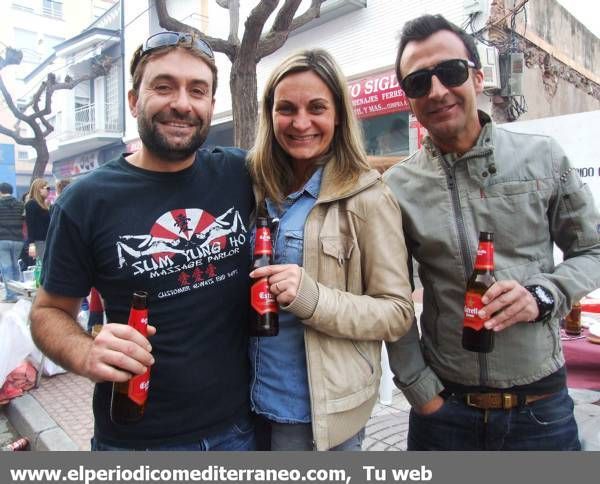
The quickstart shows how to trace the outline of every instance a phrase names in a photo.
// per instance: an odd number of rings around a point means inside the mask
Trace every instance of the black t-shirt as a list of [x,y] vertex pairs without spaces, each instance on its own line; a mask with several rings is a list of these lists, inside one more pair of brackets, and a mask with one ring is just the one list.
[[94,394],[95,435],[107,444],[140,449],[161,443],[188,443],[214,433],[248,411],[247,325],[249,293],[249,247],[248,220],[254,205],[250,179],[245,167],[243,150],[218,148],[211,152],[200,150],[192,167],[176,173],[156,173],[134,167],[122,158],[109,162],[76,183],[58,199],[48,234],[42,282],[46,292],[72,297],[85,297],[93,286],[104,297],[108,321],[126,323],[133,291],[142,290],[149,292],[149,323],[157,327],[157,334],[151,338],[155,363],[152,367],[149,397],[144,417],[139,423],[123,426],[112,424],[109,415],[111,383],[97,383]]

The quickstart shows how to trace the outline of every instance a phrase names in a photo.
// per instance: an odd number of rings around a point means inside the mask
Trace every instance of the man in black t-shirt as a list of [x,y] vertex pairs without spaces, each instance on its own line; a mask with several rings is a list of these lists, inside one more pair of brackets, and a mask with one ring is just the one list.
[[[57,201],[48,235],[42,282],[31,313],[32,333],[39,348],[62,366],[97,382],[93,403],[95,422],[92,450],[254,450],[254,429],[249,416],[248,397],[247,328],[249,244],[247,225],[254,203],[250,179],[244,164],[244,151],[233,149],[198,150],[206,138],[211,121],[216,85],[216,69],[211,48],[204,42],[184,33],[161,32],[149,38],[134,54],[131,65],[133,85],[128,97],[131,114],[137,118],[142,149],[103,165],[71,187]],[[126,425],[112,423],[110,416],[111,383],[127,381],[132,375],[143,374],[147,367],[151,368],[150,388],[144,416],[139,422]],[[82,300],[94,286],[104,299],[108,322],[94,340],[74,321]],[[149,292],[149,340],[126,324],[132,293],[139,290]]]

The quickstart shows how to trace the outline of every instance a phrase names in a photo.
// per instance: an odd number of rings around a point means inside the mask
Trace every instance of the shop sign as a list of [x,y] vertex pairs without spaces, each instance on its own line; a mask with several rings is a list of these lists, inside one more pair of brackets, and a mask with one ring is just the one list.
[[407,99],[397,80],[394,70],[390,70],[349,83],[349,90],[351,97],[353,109],[357,117],[361,119],[390,114],[396,112],[407,111],[411,110]]
[[65,178],[74,177],[92,170],[99,166],[99,153],[97,152],[83,154],[74,158],[54,163],[54,170],[56,178]]

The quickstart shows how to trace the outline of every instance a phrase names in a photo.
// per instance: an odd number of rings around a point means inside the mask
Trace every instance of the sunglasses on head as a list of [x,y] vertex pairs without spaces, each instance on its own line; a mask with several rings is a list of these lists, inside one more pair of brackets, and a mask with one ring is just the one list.
[[208,43],[201,39],[195,37],[191,34],[186,32],[181,32],[164,31],[155,34],[149,37],[144,43],[142,47],[142,55],[159,48],[178,45],[180,44],[192,47],[207,55],[209,58],[214,59],[214,54],[212,49]]
[[452,59],[444,61],[429,69],[424,69],[418,70],[410,74],[403,78],[400,84],[407,97],[412,98],[418,98],[424,96],[429,93],[432,85],[432,77],[434,74],[445,87],[456,87],[461,85],[469,78],[469,68],[476,68],[475,64],[471,61],[463,59]]

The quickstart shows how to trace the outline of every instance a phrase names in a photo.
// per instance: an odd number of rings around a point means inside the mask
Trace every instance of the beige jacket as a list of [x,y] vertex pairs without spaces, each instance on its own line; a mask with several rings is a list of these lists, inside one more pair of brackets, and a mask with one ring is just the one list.
[[394,197],[375,170],[363,173],[357,183],[342,195],[334,194],[327,163],[324,171],[319,197],[305,222],[302,276],[297,296],[286,309],[300,318],[306,326],[305,343],[311,401],[313,432],[316,450],[327,450],[350,438],[365,426],[377,397],[381,371],[380,360],[382,340],[395,341],[407,332],[412,322],[414,313],[407,267],[407,255],[402,228],[401,212]]

